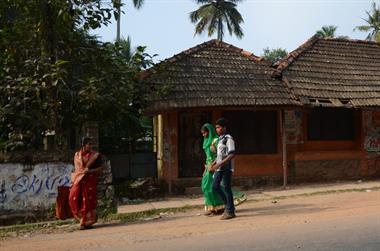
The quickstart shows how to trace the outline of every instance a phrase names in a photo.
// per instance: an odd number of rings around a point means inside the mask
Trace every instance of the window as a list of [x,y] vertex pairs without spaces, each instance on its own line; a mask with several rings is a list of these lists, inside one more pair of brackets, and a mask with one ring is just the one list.
[[354,112],[352,109],[334,108],[318,108],[311,110],[311,111],[308,117],[308,140],[355,140],[355,125]]
[[228,121],[228,133],[230,133],[234,139],[236,144],[236,150],[237,154],[268,154],[277,153],[277,111],[260,111],[256,112],[250,111],[226,111],[222,114]]

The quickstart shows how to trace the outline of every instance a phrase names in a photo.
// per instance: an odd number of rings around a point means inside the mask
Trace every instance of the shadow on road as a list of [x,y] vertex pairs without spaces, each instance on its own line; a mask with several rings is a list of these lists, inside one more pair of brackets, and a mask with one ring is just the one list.
[[313,213],[317,213],[333,208],[331,207],[316,207],[315,205],[311,204],[297,204],[283,205],[273,204],[272,206],[262,207],[257,207],[238,209],[236,211],[239,217],[250,217],[263,216],[280,215],[287,214],[285,215],[294,214]]

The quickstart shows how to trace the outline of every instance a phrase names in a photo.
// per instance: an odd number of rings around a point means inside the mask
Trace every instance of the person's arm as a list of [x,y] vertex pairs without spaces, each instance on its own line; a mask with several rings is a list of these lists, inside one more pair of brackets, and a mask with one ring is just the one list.
[[216,160],[214,160],[209,166],[208,169],[206,165],[206,167],[208,171],[213,172],[217,169],[214,170],[213,166],[216,164]]
[[97,157],[95,160],[96,163],[97,161],[97,158],[102,158],[101,159],[101,165],[99,167],[92,169],[89,170],[89,172],[100,173],[105,167],[105,162],[103,156],[99,153],[97,153]]
[[217,138],[215,138],[211,144],[210,147],[210,151],[215,154],[217,151]]
[[225,165],[236,156],[235,155],[234,153],[230,153],[224,160],[219,163],[215,163],[211,166],[210,171],[215,171],[221,167]]
[[89,172],[93,172],[100,173],[104,168],[105,167],[103,163],[102,165],[97,168],[93,169],[90,169]]

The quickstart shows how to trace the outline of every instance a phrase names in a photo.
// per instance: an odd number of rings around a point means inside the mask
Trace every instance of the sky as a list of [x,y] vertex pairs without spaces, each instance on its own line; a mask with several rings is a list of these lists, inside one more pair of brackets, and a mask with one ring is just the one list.
[[[354,39],[365,39],[366,33],[353,30],[355,26],[366,24],[362,19],[366,17],[365,10],[370,10],[373,0],[244,0],[237,6],[244,19],[243,30],[245,36],[241,39],[229,36],[226,30],[224,41],[251,52],[258,56],[262,55],[264,48],[283,48],[290,52],[298,47],[324,25],[338,25],[337,35],[349,36]],[[121,0],[124,4],[121,22],[121,35],[125,37],[130,36],[133,48],[140,45],[147,46],[147,51],[150,55],[158,54],[155,58],[156,62],[172,56],[196,45],[217,37],[209,37],[205,34],[194,36],[195,25],[190,22],[189,13],[199,8],[195,0],[145,0],[144,5],[138,10],[133,7],[132,0]],[[93,31],[102,41],[114,41],[116,34],[116,20],[109,25]]]

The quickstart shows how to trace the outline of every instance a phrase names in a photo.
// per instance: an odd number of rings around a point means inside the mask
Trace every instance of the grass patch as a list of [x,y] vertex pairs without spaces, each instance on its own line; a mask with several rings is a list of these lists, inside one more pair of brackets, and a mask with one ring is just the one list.
[[[116,214],[118,213],[108,214],[103,217],[98,219],[100,223],[108,223],[112,222],[123,223],[134,222],[148,218],[153,218],[158,216],[162,213],[175,213],[184,212],[195,209],[199,209],[204,206],[183,206],[185,207],[176,208],[154,209],[139,212]],[[73,225],[78,224],[76,220],[70,219],[71,220],[59,221],[61,220],[51,222],[35,223],[15,225],[4,227],[0,227],[0,238],[4,238],[12,236],[18,236],[29,233],[34,232],[48,232],[63,226],[67,225],[67,229],[71,228]]]
[[158,216],[162,213],[174,213],[185,212],[191,210],[203,208],[203,206],[185,206],[177,208],[172,208],[154,209],[138,212],[129,213],[113,214],[109,215],[101,220],[103,221],[101,222],[106,222],[117,221],[121,223],[123,223],[132,222],[151,217]]
[[77,223],[74,219],[69,219],[71,220],[67,220],[61,221],[61,220],[49,222],[34,223],[14,225],[5,227],[0,227],[0,238],[4,238],[13,235],[19,236],[19,235],[32,232],[44,230],[50,230],[55,229],[60,226],[67,225],[72,225]]

